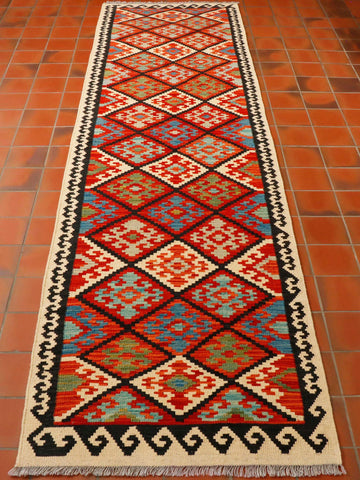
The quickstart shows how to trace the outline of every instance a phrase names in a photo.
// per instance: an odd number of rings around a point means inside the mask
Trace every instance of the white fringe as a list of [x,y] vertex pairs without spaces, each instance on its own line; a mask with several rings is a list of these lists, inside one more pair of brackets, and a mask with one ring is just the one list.
[[336,476],[346,474],[344,467],[340,465],[329,464],[308,466],[304,465],[293,466],[273,465],[225,466],[177,466],[151,467],[147,466],[141,467],[132,466],[114,467],[15,467],[9,471],[9,475],[23,477],[31,475],[63,475],[67,476],[76,475],[115,476],[188,476],[203,475],[218,476],[227,475],[246,478],[251,477],[264,477],[268,475],[274,477],[291,476],[296,477],[326,475],[332,475]]

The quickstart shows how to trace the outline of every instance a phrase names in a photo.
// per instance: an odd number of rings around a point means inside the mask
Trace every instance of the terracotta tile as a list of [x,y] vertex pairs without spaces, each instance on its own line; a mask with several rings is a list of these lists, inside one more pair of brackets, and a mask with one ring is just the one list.
[[66,91],[71,92],[81,92],[83,87],[83,78],[81,77],[72,77],[74,78],[69,78],[66,87]]
[[303,108],[303,102],[301,96],[298,92],[291,92],[287,93],[279,92],[270,92],[268,93],[272,107],[273,108]]
[[52,30],[51,34],[51,38],[60,38],[62,39],[75,38],[78,36],[79,32],[79,28],[75,26],[57,26]]
[[[37,320],[37,313],[7,313],[5,319],[0,339],[0,351],[5,352],[17,351],[30,352],[33,344],[36,324]],[[20,331],[22,335],[18,335]]]
[[76,109],[61,109],[59,113],[59,116],[57,122],[57,126],[69,126],[73,127],[75,124],[76,117],[78,112]]
[[71,145],[70,144],[70,142],[73,131],[73,127],[59,127],[61,126],[54,128],[54,135],[51,144],[53,146]]
[[61,108],[65,109],[72,108],[76,108],[78,107],[81,95],[81,92],[65,92],[61,105]]
[[6,146],[10,146],[12,143],[16,130],[15,126],[10,128],[0,128],[0,145],[1,147]]
[[15,38],[13,39],[7,38],[3,38],[1,39],[0,40],[0,50],[14,50],[17,44],[17,40]]
[[261,67],[264,74],[269,76],[270,75],[287,75],[293,77],[293,72],[291,67],[288,63],[280,62],[270,62],[266,63],[263,63]]
[[10,62],[10,60],[13,54],[12,51],[0,51],[0,63],[6,63]]
[[360,92],[360,82],[355,78],[338,78],[330,77],[329,80],[334,91],[339,92]]
[[0,354],[0,396],[24,396],[26,385],[30,362],[30,354],[26,353],[19,353],[13,354],[9,353]]
[[352,248],[350,246],[336,245],[309,245],[309,251],[315,275],[356,275],[360,274]]
[[26,237],[25,242],[28,245],[50,245],[53,233],[55,220],[54,218],[33,218],[30,224],[29,230]]
[[356,145],[360,145],[360,127],[351,127],[350,130],[352,135],[354,139],[354,142]]
[[17,448],[21,429],[22,414],[24,406],[24,400],[16,398],[0,398],[0,422],[2,426],[0,434],[0,448]]
[[61,93],[48,93],[45,95],[41,93],[34,93],[30,95],[28,105],[27,103],[27,108],[31,109],[44,108],[57,108],[59,105],[62,97]]
[[9,154],[6,166],[9,167],[43,167],[45,160],[47,151],[47,147],[13,147],[9,153]]
[[291,220],[292,220],[292,224],[294,232],[296,239],[296,243],[299,245],[304,243],[304,239],[303,235],[299,218],[293,216]]
[[23,241],[27,224],[27,218],[0,218],[0,245],[5,245],[7,244],[12,245],[21,244]]
[[11,149],[10,146],[6,146],[8,147],[0,147],[0,168],[2,168],[7,160],[8,154]]
[[350,77],[348,78],[356,77],[356,74],[354,70],[351,65],[343,64],[329,63],[331,64],[323,64],[323,68],[324,68],[329,77],[336,77],[340,78],[345,77]]
[[[284,150],[287,167],[318,167],[323,165],[323,164],[319,149],[316,147],[289,147],[285,146]],[[273,110],[275,115],[276,110]],[[298,110],[293,110],[296,112]]]
[[58,14],[59,8],[56,6],[51,6],[49,2],[48,5],[49,6],[40,5],[42,6],[36,6],[33,11],[33,15],[38,16],[54,16]]
[[310,77],[297,77],[297,82],[298,80],[300,90],[303,91],[322,92],[326,92],[330,90],[330,87],[327,79],[326,78]]
[[295,50],[289,50],[288,53],[292,62],[313,62],[317,63],[318,61],[318,57],[314,50],[297,50],[293,49]]
[[43,63],[67,63],[71,61],[73,56],[73,52],[71,51],[52,51],[48,50],[50,51],[45,51],[43,59]]
[[352,110],[348,109],[350,110],[343,110],[343,113],[348,124],[348,125],[352,126],[352,125],[356,126],[360,126],[360,110]]
[[39,77],[66,77],[68,73],[69,69],[69,65],[68,64],[64,64],[58,63],[60,64],[52,63],[46,63],[44,64],[40,64],[39,69],[37,75]]
[[331,186],[328,178],[325,171],[319,168],[289,168],[288,172],[291,179],[293,190],[330,190]]
[[49,144],[52,133],[52,128],[44,127],[27,127],[19,130],[15,138],[14,145],[17,146],[41,146]]
[[0,110],[0,128],[9,127],[16,127],[20,119],[22,112],[21,110]]
[[20,246],[1,246],[0,259],[0,277],[9,277],[14,275],[15,273],[20,253]]
[[344,215],[360,215],[360,192],[346,191],[337,191],[337,197],[339,201],[342,211]]
[[320,28],[322,29],[316,28],[309,28],[308,31],[311,37],[314,38],[336,38],[336,35],[333,29],[327,28]]
[[277,17],[277,22],[280,26],[293,27],[303,26],[303,22],[302,22],[301,18],[297,17],[287,17],[279,16],[281,17]]
[[0,191],[12,190],[25,191],[33,191],[37,190],[40,181],[41,173],[41,169],[27,168],[5,168],[1,177],[0,182]]
[[3,110],[4,109],[12,109],[12,108],[16,109],[23,108],[26,102],[28,97],[28,93],[10,94],[1,94],[0,92],[0,104]]
[[43,56],[43,51],[37,50],[25,50],[21,51],[22,50],[15,52],[12,58],[12,62],[17,64],[18,63],[27,63],[25,64],[34,63],[39,63],[41,60]]
[[31,276],[34,277],[36,276],[43,277],[49,252],[49,246],[25,246],[22,252],[17,273],[18,276],[23,277]]
[[47,38],[51,32],[51,28],[49,27],[26,27],[24,30],[22,38]]
[[63,169],[55,168],[47,168],[49,169],[45,169],[44,173],[39,189],[42,191],[60,191],[61,189],[62,182],[63,176]]
[[1,214],[5,217],[10,216],[8,217],[24,216],[24,217],[30,214],[33,203],[34,202],[35,194],[34,192],[0,192],[0,208]]
[[353,141],[349,132],[347,128],[343,127],[315,127],[315,131],[320,145],[330,146],[333,145],[338,146],[342,146],[353,145]]
[[34,83],[32,90],[34,92],[62,92],[64,89],[66,82],[66,78],[37,78]]
[[88,63],[90,52],[89,50],[77,50],[75,53],[73,58],[73,62],[78,63]]
[[64,167],[66,163],[67,160],[69,147],[67,146],[58,146],[54,147],[50,147],[48,157],[46,162],[46,166],[54,168],[59,167]]
[[324,71],[321,64],[319,63],[308,63],[305,62],[301,63],[293,63],[292,65],[294,69],[296,75],[310,77],[308,76],[315,77],[322,76],[324,75]]
[[38,64],[33,63],[27,64],[23,63],[25,64],[10,64],[6,73],[6,77],[9,78],[33,78],[36,73],[38,68]]
[[356,190],[360,189],[360,168],[331,168],[328,170],[332,180],[335,188],[339,190]]
[[76,46],[76,39],[74,38],[50,38],[49,43],[48,41],[47,48],[50,50],[59,50],[57,51],[64,50],[74,50]]
[[284,26],[280,28],[280,29],[282,36],[286,38],[288,37],[292,38],[293,37],[306,37],[308,36],[307,32],[304,27],[296,26],[298,27],[292,27]]
[[321,147],[321,151],[323,152],[324,159],[326,163],[329,167],[354,167],[360,165],[360,156],[354,147]]
[[41,52],[45,47],[47,43],[47,39],[45,38],[24,38],[20,39],[19,44],[17,49],[21,51],[22,50],[26,50],[37,51]]
[[332,349],[335,351],[345,351],[358,350],[360,334],[360,317],[358,312],[326,312],[326,321],[332,345]]
[[56,17],[55,24],[57,26],[79,26],[82,22],[82,17],[80,16],[74,16],[70,15],[72,16],[60,16]]
[[360,447],[360,420],[359,416],[360,402],[360,398],[358,397],[348,397],[345,399],[347,408],[349,413],[352,429],[355,439],[355,444]]
[[348,63],[348,59],[345,53],[341,51],[328,51],[320,50],[319,49],[318,54],[320,58],[323,63],[339,63],[344,64]]
[[321,352],[327,352],[331,350],[330,347],[327,333],[323,317],[321,313],[313,313],[312,316],[315,328],[316,336],[319,346]]
[[[57,210],[58,203],[59,199],[59,192],[55,191],[40,191],[37,196],[34,208],[33,215],[35,217],[55,217]],[[1,196],[0,201],[1,203]]]
[[339,41],[336,39],[330,38],[332,39],[322,38],[313,38],[313,42],[314,44],[316,49],[320,51],[322,50],[329,51],[341,51],[342,47]]
[[340,375],[340,379],[344,394],[345,395],[360,395],[360,382],[353,381],[358,377],[358,371],[360,359],[360,352],[336,352],[335,355],[336,361]]
[[8,472],[15,464],[15,463],[17,452],[16,450],[0,450],[0,474],[3,479],[8,478]]
[[326,108],[330,109],[334,109],[338,108],[338,106],[335,97],[332,93],[324,93],[304,92],[302,95],[304,101],[307,108],[319,108],[323,109]]
[[318,126],[342,126],[346,124],[341,113],[339,110],[331,109],[333,110],[327,109],[309,109],[308,111],[313,125]]
[[313,274],[309,260],[309,257],[306,250],[305,246],[302,245],[298,245],[297,247],[300,259],[301,266],[303,274],[306,276],[310,276]]
[[53,126],[56,120],[57,114],[57,110],[53,109],[41,110],[33,110],[29,109],[24,111],[24,113],[21,124],[24,127],[32,127]]
[[360,245],[360,217],[345,217],[345,221],[349,231],[351,239],[353,243],[359,243]]
[[339,215],[339,211],[334,194],[332,192],[322,191],[296,191],[295,194],[296,199],[300,213],[300,214],[308,216],[334,216]]
[[[13,282],[13,278],[7,277],[0,277],[0,312],[4,312],[7,306],[8,301],[10,292]],[[0,222],[1,224],[1,219]]]
[[77,46],[78,50],[85,50],[90,51],[92,47],[93,43],[93,36],[95,35],[91,35],[91,38],[79,38],[78,41]]
[[12,292],[8,308],[8,311],[13,312],[37,312],[39,308],[42,283],[42,278],[34,277],[17,277]]
[[342,219],[338,217],[303,217],[302,220],[306,239],[308,244],[346,244],[350,242]]
[[338,276],[340,277],[331,276],[329,277],[318,277],[318,284],[325,311],[353,311],[360,310],[360,297],[358,293],[360,286],[360,276]]
[[297,50],[302,49],[307,50],[305,49],[313,50],[313,46],[311,40],[307,38],[287,37],[289,38],[284,38],[284,42],[288,50],[295,49]]
[[0,38],[18,38],[22,35],[23,29],[24,28],[18,27],[0,27]]
[[319,299],[314,280],[315,279],[311,276],[306,276],[305,278],[305,282],[307,294],[310,306],[312,312],[320,311],[320,308]]
[[273,112],[277,125],[308,125],[310,124],[308,116],[306,111],[302,109],[274,109]]
[[279,126],[278,130],[281,141],[283,145],[291,145],[296,146],[307,145],[315,145],[317,143],[311,128],[307,127],[296,127]]
[[33,27],[38,26],[43,26],[52,27],[55,21],[55,17],[37,16],[33,16],[29,18],[27,25]]
[[331,353],[323,352],[321,356],[323,364],[325,371],[327,383],[329,390],[330,395],[338,395],[341,393],[339,384],[334,363]]

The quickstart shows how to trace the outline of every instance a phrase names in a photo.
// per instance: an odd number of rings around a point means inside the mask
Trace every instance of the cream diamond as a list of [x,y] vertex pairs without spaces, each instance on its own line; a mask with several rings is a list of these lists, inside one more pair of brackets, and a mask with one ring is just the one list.
[[225,385],[225,381],[191,362],[187,358],[180,356],[175,357],[159,367],[134,379],[130,383],[166,407],[176,415],[182,417],[203,401]]
[[142,169],[175,187],[179,187],[199,176],[208,170],[204,167],[194,162],[188,157],[176,153],[172,153],[166,157],[149,165],[144,166]]
[[172,41],[167,43],[160,46],[154,47],[148,51],[152,53],[171,61],[176,61],[189,55],[197,51],[188,47],[177,42]]
[[135,265],[156,278],[161,282],[175,291],[179,291],[183,290],[217,268],[216,266],[207,260],[190,247],[184,243],[179,241],[175,241]]
[[[166,92],[160,94],[146,101],[149,104],[155,107],[174,115],[185,111],[200,104],[200,100],[194,98],[176,89],[173,89]],[[193,119],[189,118],[190,122]]]

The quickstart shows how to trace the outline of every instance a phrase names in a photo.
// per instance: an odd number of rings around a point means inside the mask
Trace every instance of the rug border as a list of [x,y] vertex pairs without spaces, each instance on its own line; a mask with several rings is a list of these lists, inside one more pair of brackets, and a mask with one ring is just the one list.
[[[54,265],[55,253],[58,248],[57,242],[64,218],[64,210],[65,200],[68,193],[69,177],[74,168],[75,152],[80,143],[78,137],[80,125],[84,123],[85,105],[88,96],[95,57],[99,47],[99,38],[106,12],[107,6],[139,6],[150,2],[130,2],[108,1],[103,4],[99,17],[93,47],[90,56],[77,116],[66,165],[54,230],[46,271],[44,278],[39,314],[31,360],[31,365],[26,394],[20,446],[16,466],[9,474],[14,475],[32,475],[63,474],[73,475],[80,473],[94,473],[98,475],[198,475],[206,474],[215,475],[230,474],[242,476],[260,476],[264,474],[275,475],[292,475],[296,476],[328,474],[334,475],[344,473],[341,463],[341,457],[338,444],[336,449],[338,464],[300,465],[296,466],[286,465],[244,465],[236,467],[230,465],[202,467],[186,467],[182,466],[174,467],[161,466],[157,467],[69,467],[47,467],[45,472],[38,470],[46,467],[18,467],[22,450],[27,413],[29,409],[31,384],[34,377],[39,343],[41,336],[46,305],[50,287],[52,283],[50,277],[51,269]],[[287,230],[290,234],[292,255],[296,263],[296,275],[300,282],[301,294],[301,300],[305,306],[308,331],[312,340],[313,362],[318,370],[321,379],[326,379],[316,337],[297,249],[283,184],[273,140],[269,128],[258,80],[247,41],[246,32],[238,6],[235,2],[182,2],[170,3],[165,1],[151,2],[152,5],[167,4],[172,7],[183,5],[201,6],[208,5],[234,6],[237,12],[237,18],[245,41],[242,47],[246,54],[246,59],[249,64],[252,82],[253,82],[252,93],[256,96],[260,118],[263,124],[271,153],[271,164],[276,173],[283,211],[287,221]],[[327,415],[331,417],[330,426],[332,434],[336,435],[333,419],[333,415],[326,381],[322,381],[321,386],[324,391],[321,398],[325,396]],[[73,473],[68,473],[71,468]]]

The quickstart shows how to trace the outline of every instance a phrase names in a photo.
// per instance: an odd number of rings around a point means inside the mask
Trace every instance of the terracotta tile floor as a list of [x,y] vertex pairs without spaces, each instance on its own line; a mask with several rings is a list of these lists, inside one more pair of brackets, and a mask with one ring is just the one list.
[[[240,5],[281,167],[302,261],[310,300],[328,379],[329,386],[348,479],[359,480],[360,416],[360,385],[358,371],[360,360],[360,162],[358,147],[360,140],[360,0],[241,0]],[[0,325],[0,478],[5,479],[14,460],[18,440],[25,387],[43,274],[52,232],[64,165],[101,0],[0,0],[0,75],[2,79],[0,86]]]

